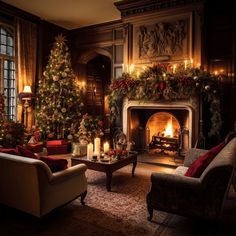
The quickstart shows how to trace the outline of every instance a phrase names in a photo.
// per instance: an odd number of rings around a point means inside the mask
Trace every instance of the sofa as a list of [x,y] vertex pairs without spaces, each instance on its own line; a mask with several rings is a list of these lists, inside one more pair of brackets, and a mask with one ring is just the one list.
[[54,173],[53,174],[47,164],[40,160],[21,156],[8,154],[4,153],[0,153],[0,203],[25,212],[37,217],[42,217],[54,209],[67,203],[75,199],[79,196],[81,197],[81,203],[84,204],[84,199],[87,192],[87,180],[85,174],[87,167],[83,164],[76,165]]
[[214,220],[219,220],[221,215],[225,200],[234,175],[236,164],[236,139],[235,137],[230,140],[218,154],[214,158],[198,178],[194,177],[185,176],[185,174],[191,164],[201,155],[207,152],[207,150],[197,149],[189,149],[185,157],[184,165],[179,167],[172,173],[152,173],[151,180],[152,185],[150,191],[147,195],[147,206],[149,214],[148,220],[151,220],[153,216],[153,210],[159,210],[187,216],[196,217]]

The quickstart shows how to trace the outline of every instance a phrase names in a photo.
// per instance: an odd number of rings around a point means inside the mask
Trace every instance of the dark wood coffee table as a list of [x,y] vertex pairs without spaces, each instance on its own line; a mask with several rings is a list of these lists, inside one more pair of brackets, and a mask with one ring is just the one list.
[[117,160],[113,159],[107,162],[104,162],[100,160],[96,161],[89,160],[85,157],[72,157],[71,159],[72,163],[72,167],[74,165],[83,163],[87,165],[88,169],[107,173],[106,174],[106,185],[107,191],[111,191],[112,173],[117,170],[129,164],[133,163],[132,174],[133,178],[134,177],[134,173],[137,163],[137,153],[135,152],[130,152],[128,156],[120,159],[121,160]]

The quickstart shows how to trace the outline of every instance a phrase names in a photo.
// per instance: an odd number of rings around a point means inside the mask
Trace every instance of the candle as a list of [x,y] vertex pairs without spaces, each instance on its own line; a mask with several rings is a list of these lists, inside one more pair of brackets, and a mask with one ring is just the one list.
[[109,150],[109,143],[107,142],[106,141],[103,145],[103,149],[105,154],[107,154]]
[[131,64],[129,69],[129,73],[132,74],[134,71],[135,65],[133,64]]
[[101,139],[99,138],[95,138],[94,141],[94,154],[98,156],[100,156],[100,151]]
[[187,60],[185,60],[184,63],[184,67],[186,70],[187,66]]
[[93,155],[93,144],[91,143],[90,142],[87,146],[87,159],[91,159]]
[[177,67],[175,63],[173,66],[173,73],[177,72],[176,71],[176,67]]
[[190,60],[191,66],[192,68],[193,66],[193,59]]

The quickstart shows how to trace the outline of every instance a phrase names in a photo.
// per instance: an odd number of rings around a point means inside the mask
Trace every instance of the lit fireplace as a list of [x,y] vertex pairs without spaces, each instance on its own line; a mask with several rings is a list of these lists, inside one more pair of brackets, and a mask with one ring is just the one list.
[[[147,142],[146,145],[151,149],[155,148],[160,149],[160,152],[168,151],[172,151],[176,152],[179,151],[180,147],[179,148],[180,142],[179,143],[180,137],[180,126],[178,120],[172,115],[168,112],[155,112],[149,119],[147,123],[147,130],[149,130],[152,134],[150,143]],[[148,132],[146,136],[149,136]],[[150,126],[151,128],[148,127]]]
[[127,136],[127,140],[135,142],[135,149],[138,151],[147,151],[152,146],[149,144],[153,143],[153,139],[158,138],[158,142],[161,142],[161,148],[166,148],[166,150],[170,149],[174,151],[178,151],[180,154],[184,155],[188,148],[194,147],[193,146],[197,140],[199,127],[198,125],[199,117],[199,106],[197,100],[167,101],[148,102],[144,101],[139,101],[124,99],[122,109],[122,125],[123,131]]

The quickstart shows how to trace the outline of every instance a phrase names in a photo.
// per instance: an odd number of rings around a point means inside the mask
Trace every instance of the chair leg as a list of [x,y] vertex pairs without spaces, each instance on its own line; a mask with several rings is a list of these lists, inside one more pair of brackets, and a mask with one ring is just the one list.
[[153,216],[153,209],[149,204],[148,206],[148,210],[149,216],[147,217],[148,221],[151,221]]
[[81,204],[84,205],[85,205],[85,204],[84,200],[87,194],[87,191],[85,191],[85,192],[81,194]]

